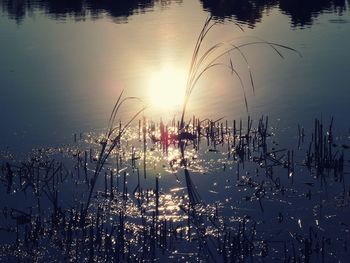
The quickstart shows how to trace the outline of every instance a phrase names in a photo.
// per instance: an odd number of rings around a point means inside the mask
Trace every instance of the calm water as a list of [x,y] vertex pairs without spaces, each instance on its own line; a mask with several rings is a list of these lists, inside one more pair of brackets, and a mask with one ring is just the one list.
[[[153,255],[158,261],[189,262],[227,259],[241,261],[293,262],[347,262],[348,257],[350,204],[349,172],[350,118],[348,112],[350,73],[350,22],[349,1],[291,1],[287,0],[219,1],[190,0],[182,1],[96,1],[92,0],[58,1],[53,0],[19,1],[0,0],[0,182],[0,212],[0,261],[29,260],[51,262],[72,260],[109,261],[108,256],[118,258],[128,250],[128,257],[152,261],[152,240],[162,238],[154,228],[169,223],[169,231],[165,231],[166,250],[158,246]],[[170,128],[164,136],[164,126],[158,121],[180,116],[186,77],[196,38],[209,14],[219,22],[207,36],[203,44],[204,51],[219,41],[236,39],[238,45],[260,38],[296,49],[303,55],[282,48],[283,60],[267,45],[256,45],[242,48],[252,70],[256,89],[253,93],[246,64],[239,53],[231,53],[231,60],[224,56],[218,63],[232,64],[244,83],[249,107],[247,113],[240,84],[224,66],[208,71],[198,83],[191,97],[186,119],[195,115],[201,119],[223,117],[229,120],[243,118],[243,136],[227,125],[209,129],[204,121],[201,129],[192,131],[196,139],[189,141],[181,158],[177,134]],[[105,164],[99,167],[101,132],[106,126],[111,110],[122,90],[126,96],[138,96],[147,106],[143,135],[135,126],[125,132],[119,151],[112,152]],[[127,103],[118,117],[125,121],[139,109],[142,102]],[[89,190],[93,195],[86,223],[81,208],[87,204]],[[12,158],[11,152],[17,157],[33,148],[52,145],[46,149],[33,149],[29,158]],[[311,136],[315,117],[323,120],[324,126],[317,126],[318,133]],[[245,133],[248,113],[254,120],[253,129]],[[297,124],[305,127],[306,136],[297,136]],[[335,119],[332,132],[327,135],[328,123],[333,115]],[[257,122],[261,115],[269,115],[269,127],[265,130],[266,117]],[[107,239],[112,237],[114,246],[108,249]],[[73,142],[73,133],[77,133],[77,141]]]
[[[272,121],[280,120],[281,127],[296,127],[297,123],[307,125],[316,117],[328,118],[335,116],[336,126],[346,131],[349,127],[350,119],[348,112],[350,73],[350,24],[349,1],[310,1],[306,3],[289,1],[250,1],[250,4],[230,1],[125,1],[125,3],[111,4],[107,1],[87,1],[61,2],[40,0],[23,2],[2,0],[0,6],[0,89],[1,147],[9,146],[16,149],[62,142],[74,133],[103,129],[116,99],[122,90],[129,96],[139,96],[149,105],[146,115],[154,118],[179,116],[184,81],[197,35],[209,14],[213,14],[220,23],[208,36],[203,47],[209,47],[217,42],[239,37],[238,43],[253,41],[252,36],[293,47],[302,53],[302,58],[290,51],[282,50],[286,59],[281,59],[268,47],[261,45],[243,49],[252,69],[256,87],[253,95],[246,66],[237,54],[232,56],[232,61],[246,84],[249,112],[251,116],[269,115]],[[218,68],[205,75],[199,83],[191,99],[189,112],[203,118],[247,118],[243,97],[239,83],[225,70]],[[138,105],[127,105],[121,118],[126,119]],[[242,26],[243,32],[229,21],[238,21]]]

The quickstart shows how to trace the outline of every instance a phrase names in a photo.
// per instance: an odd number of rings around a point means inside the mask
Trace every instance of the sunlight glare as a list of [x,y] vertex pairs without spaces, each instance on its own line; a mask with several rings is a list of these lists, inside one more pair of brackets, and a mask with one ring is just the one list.
[[185,91],[186,87],[186,77],[185,73],[179,70],[172,67],[165,67],[159,71],[153,72],[150,77],[149,82],[149,93],[151,100],[152,106],[159,108],[163,110],[171,110],[182,105],[184,98]]

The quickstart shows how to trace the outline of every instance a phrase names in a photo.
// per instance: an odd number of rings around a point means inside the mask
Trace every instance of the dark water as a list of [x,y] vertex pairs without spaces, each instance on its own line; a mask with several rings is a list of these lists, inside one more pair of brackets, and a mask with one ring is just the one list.
[[[123,262],[127,260],[139,262],[228,262],[347,262],[350,241],[348,224],[350,199],[349,176],[350,119],[349,112],[350,54],[349,1],[199,1],[195,0],[181,1],[5,1],[0,1],[0,200],[0,261],[8,262],[19,261],[58,262],[62,261]],[[186,78],[196,38],[209,14],[219,23],[209,33],[203,43],[204,51],[220,41],[237,40],[237,45],[262,39],[296,49],[301,55],[288,49],[279,47],[283,60],[270,46],[262,44],[242,48],[252,73],[255,85],[253,93],[248,67],[240,53],[232,54],[230,62],[225,56],[219,63],[231,63],[244,83],[248,104],[248,113],[239,81],[223,68],[207,72],[198,83],[190,99],[186,120],[194,115],[201,120],[224,118],[215,124],[205,121],[187,130],[196,138],[187,140],[184,155],[180,155],[180,142],[169,120],[179,119]],[[101,147],[101,131],[105,129],[112,108],[122,90],[125,96],[137,96],[145,102],[128,101],[117,116],[124,124],[144,103],[148,106],[140,123],[126,130],[118,150],[112,152],[92,187]],[[83,210],[91,188],[93,194],[90,208],[84,215]],[[164,140],[164,126],[161,120],[170,127]],[[253,124],[250,130],[248,115],[252,116]]]
[[[153,10],[157,5],[166,8],[175,3],[182,4],[181,0],[176,1],[172,0],[168,1],[120,1],[116,2],[106,1],[95,1],[91,0],[81,1],[15,1],[10,1],[4,0],[2,3],[3,10],[7,12],[10,18],[15,19],[19,24],[29,14],[37,10],[41,10],[54,19],[64,19],[72,16],[77,20],[81,20],[87,17],[98,18],[105,14],[115,19],[120,22],[128,22],[128,17]],[[296,1],[286,0],[282,1],[278,0],[262,1],[203,1],[200,2],[204,10],[209,12],[218,19],[233,19],[253,26],[261,21],[266,10],[277,8],[284,14],[290,17],[292,27],[301,27],[313,24],[319,15],[326,13],[336,13],[340,15],[347,11],[347,5],[348,1],[331,1],[327,0],[319,1],[315,0],[311,1]]]
[[[344,129],[348,128],[349,119],[347,114],[349,95],[349,50],[349,1],[166,1],[12,1],[2,0],[1,4],[0,31],[0,84],[2,95],[0,99],[2,121],[1,146],[31,146],[58,142],[80,132],[103,128],[113,104],[122,89],[128,95],[141,97],[150,105],[147,114],[154,117],[179,115],[180,102],[167,108],[154,102],[154,79],[160,79],[159,88],[168,97],[155,99],[159,101],[176,101],[184,88],[173,87],[171,83],[179,83],[180,78],[185,78],[196,37],[200,30],[206,17],[211,14],[221,23],[207,37],[205,47],[236,37],[249,41],[251,36],[290,46],[301,52],[302,59],[292,52],[284,50],[285,59],[281,60],[271,49],[263,46],[255,46],[244,50],[249,61],[255,82],[255,96],[249,86],[249,79],[245,65],[238,56],[232,59],[247,86],[246,90],[249,106],[249,114],[253,116],[270,115],[272,120],[281,120],[284,127],[295,127],[297,123],[307,123],[315,117],[329,118],[333,116]],[[203,118],[216,118],[224,116],[230,118],[246,117],[247,113],[239,83],[223,70],[218,69],[205,75],[192,96],[189,111]],[[243,33],[229,21],[235,21],[242,24]],[[161,72],[181,72],[169,76]],[[129,106],[125,113],[134,111],[133,106]]]
[[[1,158],[0,175],[1,182],[0,247],[0,262],[60,262],[64,261],[99,262],[169,262],[317,262],[348,262],[350,189],[347,178],[349,171],[349,138],[343,138],[325,123],[317,122],[314,135],[310,136],[312,130],[304,130],[307,135],[294,138],[287,144],[279,141],[281,130],[267,128],[267,119],[263,118],[248,129],[245,120],[241,130],[239,122],[229,128],[225,123],[217,125],[203,122],[201,127],[189,128],[188,133],[197,135],[194,139],[186,141],[185,154],[181,158],[179,146],[172,128],[165,130],[163,124],[141,122],[142,132],[137,129],[126,130],[120,145],[109,157],[98,177],[94,176],[100,154],[101,145],[96,134],[85,134],[75,142],[61,147],[35,150],[28,159],[12,159],[10,154]],[[93,178],[97,178],[89,208],[85,215],[84,211]],[[163,132],[169,132],[170,136],[165,141]]]

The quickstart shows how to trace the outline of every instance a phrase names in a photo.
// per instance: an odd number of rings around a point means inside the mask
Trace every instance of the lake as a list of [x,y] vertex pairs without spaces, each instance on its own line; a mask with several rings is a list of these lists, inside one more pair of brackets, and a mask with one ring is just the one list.
[[[179,115],[184,85],[196,39],[206,18],[211,14],[220,22],[203,43],[208,47],[220,41],[238,38],[237,42],[248,42],[257,37],[294,48],[302,54],[302,58],[287,50],[281,50],[286,59],[282,59],[266,45],[258,45],[244,48],[255,82],[255,96],[252,91],[244,62],[238,54],[233,54],[233,63],[245,81],[249,112],[245,108],[242,90],[237,80],[227,70],[219,68],[208,71],[198,83],[191,100],[189,112],[203,118],[246,118],[247,114],[254,116],[269,115],[272,120],[281,120],[284,126],[296,127],[297,123],[306,124],[316,117],[328,120],[334,115],[335,122],[345,128],[349,128],[348,102],[350,98],[349,87],[350,80],[349,71],[350,22],[349,3],[345,1],[316,1],[294,4],[290,1],[252,1],[247,4],[224,1],[220,4],[216,1],[136,1],[114,4],[108,2],[82,1],[58,4],[53,1],[2,1],[1,2],[0,31],[0,85],[2,94],[0,98],[2,127],[0,146],[35,146],[59,142],[75,133],[104,128],[111,110],[122,89],[127,96],[139,96],[150,106],[145,113],[156,118]],[[232,20],[240,24],[244,32],[233,24]]]
[[[350,188],[349,182],[350,144],[349,86],[350,80],[350,1],[235,0],[167,0],[98,1],[92,0],[61,1],[47,0],[0,0],[0,190],[0,262],[313,262],[347,262],[349,250]],[[200,42],[199,57],[191,56]],[[183,106],[186,98],[188,103],[184,115]]]

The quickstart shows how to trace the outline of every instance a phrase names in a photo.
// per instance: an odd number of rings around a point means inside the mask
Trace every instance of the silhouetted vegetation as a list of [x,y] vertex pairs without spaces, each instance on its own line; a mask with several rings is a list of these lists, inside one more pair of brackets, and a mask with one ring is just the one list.
[[[290,17],[292,26],[296,27],[299,26],[311,25],[316,17],[325,12],[332,12],[341,13],[346,10],[346,0],[310,0],[306,1],[300,0],[253,0],[249,1],[241,0],[201,0],[204,9],[209,11],[213,16],[219,19],[228,18],[233,18],[238,21],[246,23],[253,26],[261,20],[264,12],[273,8],[277,8]],[[348,5],[350,1],[348,0]]]
[[94,0],[64,0],[60,1],[50,0],[29,0],[25,1],[17,0],[2,0],[2,8],[8,13],[11,18],[16,19],[19,23],[26,15],[38,10],[43,10],[48,15],[58,19],[64,18],[68,16],[73,16],[76,20],[84,19],[87,15],[91,15],[93,18],[97,18],[102,15],[106,14],[121,21],[126,21],[129,16],[140,12],[144,12],[145,9],[153,7],[157,2],[163,5],[168,5],[170,1],[138,0],[117,1],[105,0],[98,1]]
[[[200,120],[193,115],[193,121],[186,129],[188,136],[185,156],[173,154],[182,138],[178,138],[179,121],[157,123],[146,119],[140,120],[138,128],[125,129],[124,138],[111,154],[101,170],[100,138],[84,133],[70,145],[61,148],[41,149],[34,150],[27,160],[16,160],[9,155],[0,157],[0,194],[4,199],[0,206],[0,262],[160,262],[185,260],[191,262],[254,262],[263,259],[267,262],[332,262],[345,260],[348,254],[349,226],[346,220],[349,216],[350,192],[347,177],[349,170],[348,146],[333,130],[333,118],[328,126],[316,119],[313,131],[306,131],[300,126],[295,145],[289,145],[287,149],[279,146],[274,135],[269,129],[270,124],[266,116],[255,122],[249,118],[245,121],[224,121]],[[94,191],[89,211],[84,209],[89,191]],[[103,171],[95,187],[95,175],[98,170]],[[149,176],[140,177],[139,169],[146,169]],[[170,171],[160,176],[158,167]],[[145,147],[149,155],[142,157]],[[152,167],[146,168],[142,158]]]
[[[204,9],[211,13],[215,19],[234,19],[239,22],[248,24],[252,27],[261,20],[263,13],[273,8],[277,8],[290,17],[292,26],[296,27],[300,26],[311,25],[316,17],[325,12],[335,12],[340,14],[345,11],[349,0],[311,0],[307,1],[299,0],[295,1],[291,0],[253,0],[249,1],[241,0],[200,0]],[[11,18],[15,19],[19,22],[27,15],[37,10],[43,11],[48,15],[58,19],[62,19],[68,16],[72,16],[77,20],[83,19],[87,16],[97,18],[104,14],[106,14],[120,22],[127,21],[128,17],[136,13],[144,12],[153,8],[157,4],[164,6],[174,3],[182,3],[182,0],[171,1],[157,0],[125,0],[121,1],[101,0],[75,0],[71,1],[65,0],[60,1],[50,0],[1,0],[2,9],[6,11]]]
[[[5,149],[0,152],[0,262],[228,262],[327,262],[344,261],[348,257],[350,189],[348,181],[349,169],[349,133],[340,135],[334,130],[332,117],[329,123],[315,118],[312,130],[298,126],[298,135],[284,148],[277,143],[276,132],[265,115],[254,122],[249,115],[246,120],[200,119],[194,115],[185,120],[186,104],[197,81],[206,70],[217,65],[226,67],[240,79],[230,59],[228,66],[216,61],[231,51],[237,51],[247,63],[241,47],[258,44],[268,45],[280,56],[279,48],[296,51],[286,46],[259,40],[236,46],[230,42],[216,44],[201,54],[201,43],[213,25],[210,16],[202,29],[195,47],[189,72],[186,99],[180,119],[153,121],[143,116],[136,127],[130,125],[144,110],[143,106],[124,122],[119,119],[119,109],[129,101],[141,101],[135,97],[118,98],[111,113],[105,134],[80,133],[79,140],[75,133],[72,143],[55,148],[33,149],[26,158],[18,159]],[[114,17],[108,8],[113,2],[99,1],[94,9],[91,1],[68,1],[63,5],[50,1],[5,1],[18,20],[29,11],[41,6],[48,14],[58,17],[66,16],[83,17],[88,13],[94,16],[106,12]],[[114,4],[123,7],[122,17],[152,5],[153,1],[129,1],[128,4]],[[277,3],[260,1],[260,13]],[[255,86],[250,73],[251,86]]]

